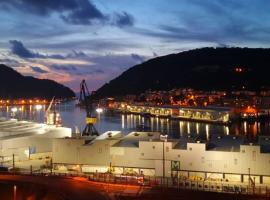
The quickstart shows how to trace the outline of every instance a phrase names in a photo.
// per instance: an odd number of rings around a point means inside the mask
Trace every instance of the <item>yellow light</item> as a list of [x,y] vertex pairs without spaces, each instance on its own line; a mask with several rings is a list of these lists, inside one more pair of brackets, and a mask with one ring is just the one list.
[[41,110],[42,109],[42,105],[36,105],[35,108],[37,110]]
[[15,107],[14,107],[10,110],[14,113],[18,111],[19,110]]
[[96,111],[98,113],[102,113],[103,111],[103,109],[101,108],[97,108]]

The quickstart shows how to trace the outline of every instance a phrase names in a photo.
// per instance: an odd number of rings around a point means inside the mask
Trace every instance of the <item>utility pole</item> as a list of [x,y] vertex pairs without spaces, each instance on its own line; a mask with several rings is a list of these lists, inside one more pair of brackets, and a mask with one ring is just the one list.
[[161,135],[160,138],[161,141],[162,139],[163,153],[162,159],[163,171],[163,181],[165,181],[165,142],[167,142],[167,139],[168,135]]
[[53,162],[51,157],[50,162],[50,171],[52,175],[53,167]]
[[251,180],[250,173],[250,168],[248,168],[248,172],[249,180],[248,184],[249,182],[249,188],[250,186],[250,178]]
[[15,155],[14,154],[12,155],[13,159],[13,171],[15,168]]
[[165,143],[163,139],[163,180],[165,179],[165,144],[164,143]]

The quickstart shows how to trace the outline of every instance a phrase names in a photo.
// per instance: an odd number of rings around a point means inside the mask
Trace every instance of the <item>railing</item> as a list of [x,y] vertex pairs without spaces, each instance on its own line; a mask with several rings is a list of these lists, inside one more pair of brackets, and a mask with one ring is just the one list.
[[50,173],[34,172],[33,173],[27,172],[0,172],[1,175],[7,174],[8,175],[20,175],[43,176],[47,176],[70,177],[83,177],[91,181],[98,182],[115,184],[132,185],[144,186],[164,188],[173,188],[179,190],[185,189],[188,190],[206,191],[210,192],[229,193],[233,193],[249,195],[258,195],[270,197],[270,186],[257,186],[253,187],[245,184],[236,182],[232,183],[228,182],[208,181],[197,181],[186,180],[168,177],[163,178],[163,177],[144,176],[122,175],[118,175],[107,173],[94,173],[86,174],[74,172],[63,173],[55,172]]

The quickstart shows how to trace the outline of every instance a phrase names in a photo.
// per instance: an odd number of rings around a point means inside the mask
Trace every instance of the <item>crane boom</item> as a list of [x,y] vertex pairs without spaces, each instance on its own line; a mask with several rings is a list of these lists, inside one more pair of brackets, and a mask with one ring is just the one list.
[[98,136],[99,134],[94,125],[96,122],[97,121],[95,116],[93,113],[93,108],[91,96],[90,94],[87,86],[85,80],[83,80],[80,85],[80,99],[81,104],[85,106],[86,114],[86,126],[82,133],[82,136]]

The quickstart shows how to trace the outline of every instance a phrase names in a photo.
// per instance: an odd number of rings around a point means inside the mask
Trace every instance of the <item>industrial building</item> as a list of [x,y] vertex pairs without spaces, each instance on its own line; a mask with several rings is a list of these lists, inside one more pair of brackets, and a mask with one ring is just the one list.
[[53,138],[71,137],[71,129],[63,127],[58,127],[54,125],[49,125],[45,124],[26,121],[20,121],[16,119],[10,119],[0,118],[0,155],[2,163],[6,161],[11,160],[14,154],[16,161],[28,160],[31,156],[35,156],[39,154],[51,154],[52,150],[52,142]]
[[77,138],[53,139],[53,161],[55,170],[62,170],[66,171],[73,170],[81,172],[112,172],[116,174],[142,174],[146,176],[167,177],[175,177],[187,179],[206,180],[213,180],[233,182],[246,183],[251,179],[257,184],[270,184],[270,137],[263,136],[259,138],[258,144],[247,143],[244,137],[236,136],[213,136],[207,141],[197,141],[191,138],[169,139],[155,132],[133,132],[125,136],[117,131],[110,131],[99,136],[93,140],[81,137]]
[[235,115],[232,109],[231,108],[221,107],[210,107],[212,106],[204,107],[190,107],[184,106],[186,107],[172,106],[154,106],[132,105],[124,105],[124,104],[118,108],[118,111],[125,113],[148,115],[160,117],[168,117],[176,119],[188,120],[193,121],[209,122],[216,123],[220,123],[224,124],[229,123],[233,118],[234,120]]

